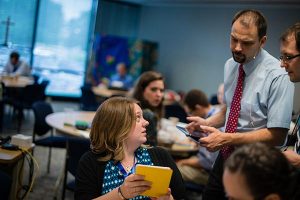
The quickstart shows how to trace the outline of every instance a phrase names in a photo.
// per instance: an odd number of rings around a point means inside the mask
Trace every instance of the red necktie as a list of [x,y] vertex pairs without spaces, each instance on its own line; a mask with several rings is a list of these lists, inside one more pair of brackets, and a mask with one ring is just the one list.
[[[237,124],[241,107],[241,101],[243,89],[243,83],[245,75],[245,73],[243,69],[243,65],[241,64],[239,67],[239,74],[237,83],[233,97],[230,109],[229,116],[227,121],[225,133],[235,133],[237,128]],[[234,150],[234,147],[232,146],[224,146],[221,150],[221,154],[224,160],[226,160]]]

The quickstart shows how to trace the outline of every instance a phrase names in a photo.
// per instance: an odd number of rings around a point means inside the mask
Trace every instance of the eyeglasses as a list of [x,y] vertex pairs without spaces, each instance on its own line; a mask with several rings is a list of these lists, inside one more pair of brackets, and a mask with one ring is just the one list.
[[298,55],[289,56],[291,55],[282,55],[279,57],[280,61],[287,62],[288,62],[293,59],[300,56],[300,54],[296,54]]

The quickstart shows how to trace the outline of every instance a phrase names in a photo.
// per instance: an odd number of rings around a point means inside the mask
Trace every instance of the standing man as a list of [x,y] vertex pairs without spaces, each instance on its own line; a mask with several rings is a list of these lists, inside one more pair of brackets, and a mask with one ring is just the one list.
[[[267,29],[267,25],[265,17],[258,11],[254,10],[244,10],[237,13],[233,18],[230,39],[230,46],[232,53],[232,58],[225,63],[224,78],[224,86],[225,90],[224,99],[225,105],[219,113],[207,119],[196,117],[187,117],[191,122],[187,127],[191,133],[196,130],[205,132],[209,134],[207,137],[203,137],[199,140],[201,145],[212,151],[221,150],[215,162],[205,191],[203,195],[203,200],[212,199],[226,199],[223,185],[222,184],[223,164],[235,147],[243,144],[261,142],[276,146],[284,143],[291,119],[294,87],[290,81],[286,72],[280,68],[280,62],[263,49],[267,39],[266,33]],[[225,133],[217,129],[225,124],[226,128]]]
[[28,76],[32,75],[31,74],[31,68],[25,61],[21,60],[20,61],[20,57],[19,53],[14,51],[10,54],[10,58],[5,67],[3,71],[9,74],[10,75]]
[[[280,39],[280,49],[281,57],[280,55],[281,67],[283,67],[287,71],[291,81],[294,82],[300,82],[300,22],[297,22],[286,30],[282,35]],[[300,142],[299,137],[300,139],[300,135],[298,135],[298,139],[295,145],[295,147],[294,151],[290,150],[285,151],[284,153],[287,158],[290,162],[290,163],[298,168],[300,168],[300,147],[299,149]]]

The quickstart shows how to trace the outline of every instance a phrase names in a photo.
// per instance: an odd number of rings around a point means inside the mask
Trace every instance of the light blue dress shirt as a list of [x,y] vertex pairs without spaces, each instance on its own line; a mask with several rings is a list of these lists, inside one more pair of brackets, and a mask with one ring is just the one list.
[[[243,85],[243,90],[240,115],[238,121],[237,132],[245,132],[265,128],[285,128],[289,129],[292,113],[293,104],[294,86],[290,81],[287,73],[280,66],[280,62],[263,49],[261,49],[257,56],[251,61],[243,65],[243,68],[245,72],[245,79]],[[226,125],[230,109],[232,98],[236,87],[238,76],[238,68],[240,64],[236,62],[231,58],[225,63],[224,82],[225,93],[224,94],[224,100],[227,106],[226,119]]]
[[[206,149],[208,148],[203,147],[199,147],[199,152],[198,150],[197,157],[198,155],[200,165],[205,169],[210,171],[211,170],[212,170],[213,165],[218,155],[219,151],[211,152]],[[216,113],[220,111],[220,109],[221,108],[212,106],[212,107],[208,113],[208,115],[204,118],[207,118],[211,116],[216,114]]]
[[128,89],[128,90],[133,87],[133,78],[128,74],[124,76],[120,76],[119,74],[116,74],[112,75],[112,76],[110,80],[110,86],[112,86]]
[[25,61],[19,60],[19,62],[17,64],[17,68],[14,72],[14,67],[11,63],[10,61],[7,63],[3,70],[3,72],[8,73],[10,75],[15,75],[26,76],[30,76],[31,74],[31,68]]

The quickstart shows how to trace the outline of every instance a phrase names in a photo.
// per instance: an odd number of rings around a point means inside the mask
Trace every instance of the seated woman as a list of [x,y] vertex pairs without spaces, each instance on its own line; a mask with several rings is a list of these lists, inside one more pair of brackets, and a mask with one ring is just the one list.
[[141,107],[143,110],[144,118],[149,121],[149,125],[147,128],[147,144],[151,145],[156,146],[157,142],[157,123],[163,115],[163,104],[164,88],[165,88],[163,76],[159,73],[154,71],[147,71],[140,76],[138,81],[134,89],[133,93],[133,97],[141,103]]
[[225,163],[223,178],[223,182],[227,195],[229,199],[270,200],[287,200],[300,199],[299,193],[300,193],[299,183],[300,177],[298,172],[290,166],[287,160],[281,152],[274,147],[267,146],[266,144],[260,143],[251,144],[245,145],[235,151],[228,159]]
[[120,199],[151,199],[150,197],[140,196],[143,192],[151,187],[151,183],[143,180],[143,176],[134,174],[136,164],[164,166],[170,167],[173,171],[169,191],[166,191],[166,195],[157,198],[161,200],[183,199],[185,194],[185,190],[183,181],[179,171],[170,155],[164,150],[158,147],[146,148],[140,145],[146,142],[146,127],[148,123],[143,117],[142,110],[135,100],[122,97],[112,97],[101,104],[97,111],[92,123],[90,135],[91,145],[91,152],[88,152],[82,156],[77,171],[75,193],[75,199],[85,200],[86,199],[112,199],[116,200]]

